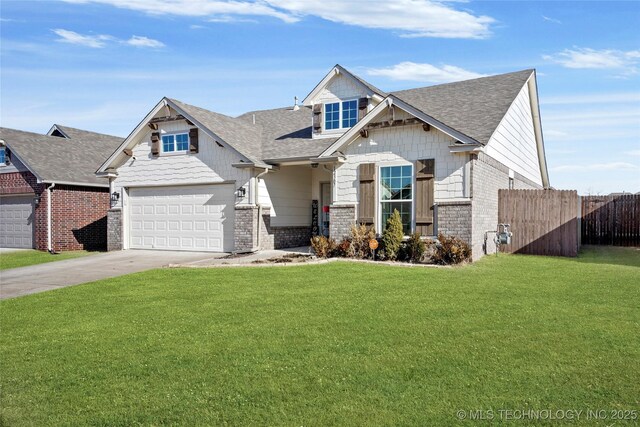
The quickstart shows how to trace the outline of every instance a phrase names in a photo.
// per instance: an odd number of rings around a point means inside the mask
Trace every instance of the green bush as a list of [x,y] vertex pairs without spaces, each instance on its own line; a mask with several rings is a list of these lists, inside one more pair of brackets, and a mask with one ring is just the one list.
[[351,226],[351,231],[350,246],[347,253],[349,257],[363,259],[371,257],[372,252],[369,246],[370,240],[375,239],[375,231],[372,227],[370,228],[364,225]]
[[408,261],[415,263],[421,262],[426,249],[426,245],[424,241],[423,241],[419,232],[414,232],[410,237],[405,246],[406,257]]
[[401,218],[399,213],[395,208],[393,212],[386,222],[386,227],[383,233],[383,245],[386,259],[392,261],[397,259],[402,241],[404,236],[403,228]]
[[336,249],[336,243],[334,239],[325,237],[325,236],[318,235],[311,238],[311,246],[316,255],[321,258],[326,258],[332,256],[332,255]]
[[471,250],[467,243],[459,238],[452,236],[446,236],[439,233],[434,252],[432,256],[434,263],[443,265],[458,264],[467,261],[471,258]]

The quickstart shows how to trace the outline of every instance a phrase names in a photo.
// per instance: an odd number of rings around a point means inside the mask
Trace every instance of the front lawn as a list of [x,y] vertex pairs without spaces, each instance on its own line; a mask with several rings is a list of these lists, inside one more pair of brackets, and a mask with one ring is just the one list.
[[[579,259],[520,256],[488,257],[475,265],[459,268],[408,268],[341,262],[311,266],[198,269],[162,269],[0,302],[0,372],[2,425],[16,426],[245,425],[474,425],[469,410],[495,410],[492,424],[500,421],[500,410],[584,410],[579,421],[547,420],[547,424],[609,425],[615,410],[640,411],[640,255],[636,249],[590,250]],[[605,410],[610,420],[587,419],[586,410]],[[506,423],[524,424],[513,415]]]
[[29,250],[4,253],[0,254],[0,270],[4,270],[32,265],[57,261],[85,256],[91,254],[91,252],[83,251],[70,251],[57,254],[51,254],[45,251]]

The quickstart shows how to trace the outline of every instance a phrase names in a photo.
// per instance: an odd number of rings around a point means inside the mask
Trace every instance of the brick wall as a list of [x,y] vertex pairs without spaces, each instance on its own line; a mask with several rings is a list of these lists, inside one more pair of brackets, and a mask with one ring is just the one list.
[[257,245],[257,226],[258,206],[248,206],[240,205],[235,207],[234,252],[250,252],[256,249]]
[[107,188],[98,188],[60,185],[56,185],[53,190],[52,199],[52,243],[54,251],[85,250],[105,250],[107,246],[107,212],[110,207],[110,196]]
[[[485,249],[484,240],[485,232],[489,230],[495,230],[498,223],[498,189],[509,189],[509,168],[484,153],[479,153],[472,160],[472,179],[471,184],[472,206],[472,252],[474,261],[480,258],[486,253],[495,253],[495,246],[493,236],[489,233]],[[516,173],[514,177],[514,187],[519,189],[536,188],[542,188],[521,175]]]
[[33,222],[34,220],[34,248],[41,250],[47,250],[47,200],[44,184],[38,184],[35,176],[31,173],[27,171],[25,172],[19,172],[0,174],[0,195],[21,194],[32,194],[35,196],[40,196],[40,203],[35,208]]
[[437,209],[437,232],[446,235],[459,237],[471,245],[472,231],[472,207],[471,202],[464,202],[443,202],[438,204]]

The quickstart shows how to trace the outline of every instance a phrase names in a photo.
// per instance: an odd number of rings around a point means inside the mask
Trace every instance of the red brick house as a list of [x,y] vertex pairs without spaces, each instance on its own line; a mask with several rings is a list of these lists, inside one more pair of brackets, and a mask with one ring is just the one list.
[[0,247],[17,248],[34,248],[40,250],[60,251],[77,250],[101,250],[106,248],[107,212],[110,207],[109,185],[96,177],[94,172],[100,165],[122,142],[122,138],[90,132],[58,125],[54,125],[47,135],[4,128],[0,128]]

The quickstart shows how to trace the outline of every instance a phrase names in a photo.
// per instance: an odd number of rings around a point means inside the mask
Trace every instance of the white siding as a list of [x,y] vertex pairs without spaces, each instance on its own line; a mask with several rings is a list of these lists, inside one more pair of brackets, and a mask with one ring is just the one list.
[[[425,132],[420,125],[411,125],[370,131],[368,139],[359,138],[348,147],[345,152],[347,160],[336,169],[336,181],[334,190],[336,195],[334,203],[345,204],[358,203],[358,166],[362,163],[408,162],[412,163],[417,160],[435,158],[435,202],[447,200],[459,200],[468,196],[465,192],[465,181],[468,170],[465,166],[469,157],[464,154],[454,154],[449,151],[448,146],[454,139],[432,127],[429,132]],[[397,112],[396,119],[405,118],[403,113]]]
[[358,84],[351,79],[341,75],[340,75],[331,80],[331,81],[320,93],[317,97],[312,100],[312,103],[319,103],[330,102],[338,100],[344,100],[364,97],[370,94],[362,85]]
[[486,153],[506,166],[538,184],[542,185],[539,163],[532,116],[528,85],[525,85],[514,101],[507,113],[495,131],[485,149]]
[[280,169],[263,176],[260,180],[259,189],[259,200],[260,204],[271,207],[271,226],[309,226],[311,222],[311,215],[312,169],[308,166],[285,166]]
[[[195,154],[188,154],[152,156],[150,138],[153,131],[149,130],[140,138],[140,142],[133,148],[133,156],[117,169],[118,175],[114,182],[114,188],[117,192],[126,187],[158,186],[165,185],[183,185],[213,183],[227,181],[235,181],[235,189],[244,186],[248,188],[250,173],[248,169],[239,169],[231,166],[239,161],[239,156],[230,149],[220,147],[206,134],[200,129],[199,134],[199,152]],[[160,130],[165,132],[188,131],[190,127],[183,121],[163,123]],[[249,193],[244,200],[236,200],[236,202],[248,202]]]

